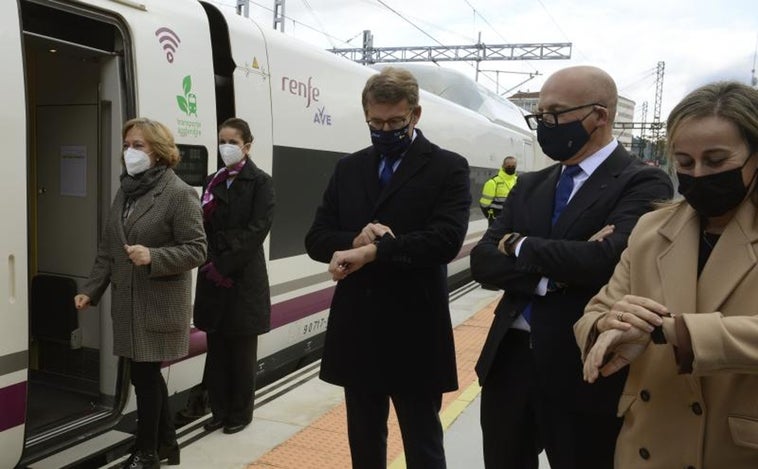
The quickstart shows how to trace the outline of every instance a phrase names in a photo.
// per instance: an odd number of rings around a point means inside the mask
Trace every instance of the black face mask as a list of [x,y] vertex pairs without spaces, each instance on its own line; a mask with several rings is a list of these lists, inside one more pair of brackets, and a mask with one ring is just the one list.
[[574,156],[590,139],[590,134],[585,129],[582,124],[583,120],[591,114],[590,112],[584,119],[562,124],[557,124],[551,127],[547,126],[541,120],[538,124],[537,133],[538,141],[544,153],[553,160],[562,162],[567,160]]
[[514,167],[508,167],[504,169],[504,172],[509,175],[511,175],[515,174],[516,170]]
[[[748,188],[752,182],[746,187],[743,182],[742,175],[743,166],[729,170],[705,176],[695,177],[679,172],[677,174],[679,181],[678,191],[695,210],[703,217],[716,217],[724,214],[738,206],[746,197]],[[758,169],[753,177],[758,173]]]
[[371,140],[373,145],[381,155],[391,158],[395,158],[399,156],[407,150],[411,143],[411,139],[408,134],[409,134],[410,123],[401,129],[387,131],[370,129]]

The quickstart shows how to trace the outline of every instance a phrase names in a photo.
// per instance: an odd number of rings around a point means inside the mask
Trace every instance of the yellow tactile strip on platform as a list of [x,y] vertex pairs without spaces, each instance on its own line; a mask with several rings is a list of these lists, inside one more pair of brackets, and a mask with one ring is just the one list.
[[[351,464],[347,435],[345,406],[344,402],[329,411],[310,425],[248,466],[248,469],[334,469],[350,468]],[[489,328],[499,296],[463,323],[454,329],[459,386],[459,390],[443,395],[441,419],[446,430],[469,403],[478,395],[479,389],[474,367]],[[401,437],[394,411],[390,405],[390,416],[388,422],[388,464],[391,469],[401,469],[405,467]]]

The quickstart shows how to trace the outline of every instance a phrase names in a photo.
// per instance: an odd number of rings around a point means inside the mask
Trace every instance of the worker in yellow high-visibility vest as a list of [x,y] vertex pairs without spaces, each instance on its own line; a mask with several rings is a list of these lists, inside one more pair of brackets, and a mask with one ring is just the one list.
[[511,156],[507,156],[503,161],[502,165],[497,174],[485,182],[482,189],[482,195],[479,202],[481,210],[487,219],[490,225],[503,209],[503,205],[507,196],[517,181],[516,169],[517,161],[515,157]]

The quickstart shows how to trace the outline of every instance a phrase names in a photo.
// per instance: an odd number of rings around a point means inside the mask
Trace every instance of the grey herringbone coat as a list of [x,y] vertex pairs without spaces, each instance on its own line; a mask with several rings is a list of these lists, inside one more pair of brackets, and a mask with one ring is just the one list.
[[[199,199],[196,191],[181,180],[170,168],[165,173],[154,187],[138,199],[133,212],[122,225],[121,217],[124,204],[124,195],[120,188],[113,202],[91,274],[80,291],[90,297],[92,304],[96,306],[110,282],[112,299],[111,312],[114,336],[114,354],[138,361],[154,362],[181,358],[188,353],[191,314],[191,269],[205,262],[207,248]],[[129,259],[124,248],[124,244],[140,244],[150,249],[151,265],[135,266]]]

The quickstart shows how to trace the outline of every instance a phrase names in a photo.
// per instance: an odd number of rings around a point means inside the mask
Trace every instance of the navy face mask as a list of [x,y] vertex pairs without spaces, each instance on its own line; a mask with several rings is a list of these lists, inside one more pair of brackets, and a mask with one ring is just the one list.
[[551,127],[545,125],[543,121],[538,122],[537,135],[539,143],[544,153],[553,160],[562,162],[567,160],[574,156],[590,139],[590,135],[585,129],[582,124],[582,120],[577,120],[572,122],[561,124],[557,124]]
[[410,123],[400,129],[387,131],[370,129],[371,140],[373,145],[380,154],[391,159],[398,157],[407,150],[411,143],[411,139],[409,136],[409,131]]
[[[742,169],[749,159],[744,164],[737,168],[709,175],[697,177],[677,172],[679,182],[678,191],[695,210],[703,217],[716,217],[724,214],[738,206],[746,198],[748,187],[744,185],[742,177]],[[758,169],[752,178],[758,173]]]

